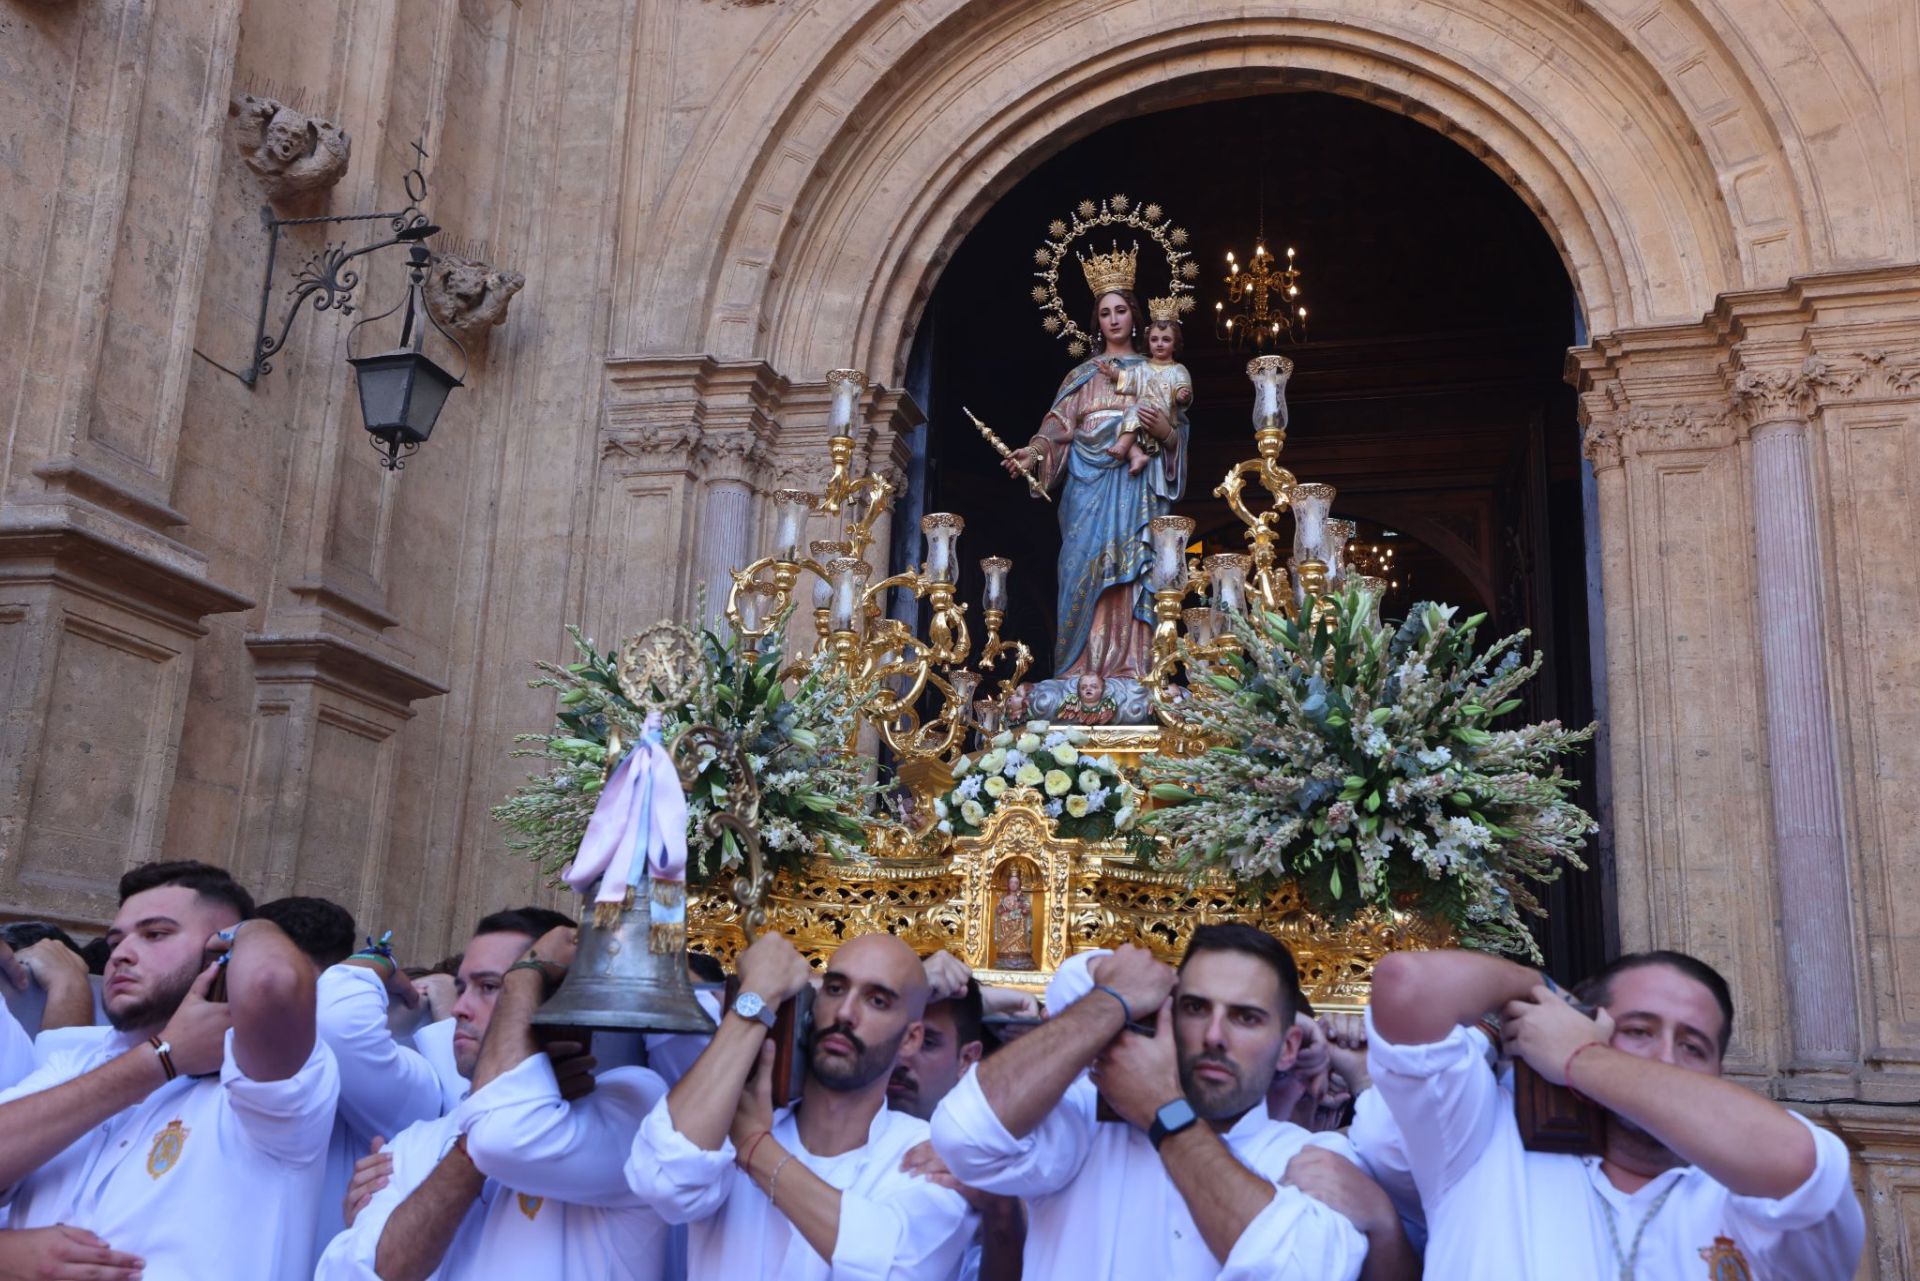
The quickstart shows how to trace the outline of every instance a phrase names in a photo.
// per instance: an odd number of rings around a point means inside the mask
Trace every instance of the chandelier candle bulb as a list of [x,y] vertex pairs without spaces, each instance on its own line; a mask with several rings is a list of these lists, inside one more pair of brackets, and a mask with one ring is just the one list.
[[1327,524],[1331,504],[1336,494],[1335,486],[1314,482],[1296,484],[1292,496],[1292,505],[1295,517],[1294,556],[1298,562],[1318,561],[1324,566],[1327,561],[1325,550],[1328,535]]
[[865,585],[871,571],[866,561],[856,557],[841,557],[830,561],[827,567],[832,591],[830,607],[832,630],[836,632],[855,632]]
[[1251,566],[1251,556],[1239,553],[1218,553],[1206,558],[1205,567],[1213,585],[1213,602],[1216,609],[1241,614],[1245,609],[1246,576]]
[[1220,633],[1223,622],[1221,612],[1213,607],[1187,607],[1183,616],[1189,637],[1194,643],[1204,646],[1213,642]]
[[1327,530],[1326,560],[1330,587],[1337,589],[1345,585],[1347,555],[1349,546],[1357,531],[1355,522],[1343,519],[1331,519],[1326,522]]
[[785,488],[774,491],[776,522],[776,556],[779,560],[793,562],[799,560],[799,549],[806,530],[807,521],[815,505],[815,495],[796,489]]
[[866,376],[862,371],[851,369],[829,370],[826,376],[831,395],[830,428],[832,435],[839,437],[850,437],[854,407],[868,383]]
[[965,710],[973,701],[973,697],[981,678],[978,674],[963,669],[951,672],[947,678],[953,690],[955,706]]
[[1287,382],[1294,367],[1292,361],[1280,355],[1257,356],[1248,363],[1246,371],[1256,390],[1254,425],[1257,430],[1285,429],[1286,415],[1284,395]]
[[1012,563],[1010,559],[1002,557],[989,557],[981,560],[980,564],[986,583],[983,595],[983,608],[990,611],[1004,611],[1007,607],[1007,582]]
[[1152,590],[1157,591],[1184,588],[1186,571],[1185,550],[1195,527],[1193,518],[1169,515],[1153,517],[1149,523],[1149,537],[1153,553]]
[[921,526],[925,540],[925,575],[931,582],[950,583],[954,580],[956,544],[957,539],[964,529],[964,519],[957,514],[945,512],[934,512],[922,517]]

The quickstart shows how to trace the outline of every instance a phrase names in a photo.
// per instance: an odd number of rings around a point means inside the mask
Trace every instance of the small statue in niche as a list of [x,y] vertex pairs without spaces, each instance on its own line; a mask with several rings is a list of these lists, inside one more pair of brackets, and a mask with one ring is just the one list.
[[511,298],[526,284],[522,273],[492,269],[486,264],[448,253],[437,253],[424,285],[424,298],[433,318],[467,344],[484,336],[491,328],[504,322]]
[[1006,883],[1001,889],[994,909],[993,932],[993,967],[1004,970],[1030,970],[1036,968],[1033,953],[1033,918],[1032,892],[1023,886],[1019,863],[1009,864]]
[[237,150],[249,168],[260,177],[269,199],[277,202],[332,187],[345,174],[350,158],[350,137],[331,122],[314,118],[272,99],[245,95],[229,102],[229,115],[234,118],[233,135]]

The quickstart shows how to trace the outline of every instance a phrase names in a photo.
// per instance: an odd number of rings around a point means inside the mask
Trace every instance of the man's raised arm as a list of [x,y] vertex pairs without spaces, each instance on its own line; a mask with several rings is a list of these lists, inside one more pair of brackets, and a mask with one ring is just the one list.
[[1384,1039],[1398,1045],[1427,1044],[1444,1040],[1456,1026],[1473,1023],[1511,1001],[1523,998],[1542,982],[1540,972],[1496,957],[1464,951],[1393,951],[1382,957],[1376,966],[1370,1003],[1373,1025]]
[[296,1075],[312,1055],[316,1036],[316,977],[310,962],[286,934],[270,921],[256,919],[244,922],[229,934],[232,939],[227,966],[227,993],[234,1030],[234,1058],[244,1076],[256,1082],[281,1081]]

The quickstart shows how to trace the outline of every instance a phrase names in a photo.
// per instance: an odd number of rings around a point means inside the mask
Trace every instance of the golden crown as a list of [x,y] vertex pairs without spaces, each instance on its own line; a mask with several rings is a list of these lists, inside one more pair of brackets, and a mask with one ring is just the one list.
[[1173,297],[1148,299],[1147,306],[1150,322],[1155,323],[1177,323],[1181,309],[1180,303],[1184,300]]
[[1136,274],[1139,250],[1137,242],[1126,251],[1121,251],[1117,248],[1110,254],[1077,255],[1086,281],[1096,300],[1106,293],[1132,290]]

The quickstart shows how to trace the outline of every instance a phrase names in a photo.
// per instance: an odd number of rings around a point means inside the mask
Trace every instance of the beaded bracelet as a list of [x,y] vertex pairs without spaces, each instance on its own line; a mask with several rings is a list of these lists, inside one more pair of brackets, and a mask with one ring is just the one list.
[[780,1174],[784,1169],[794,1158],[793,1153],[788,1153],[783,1158],[774,1168],[769,1178],[767,1196],[770,1204],[777,1204],[777,1184]]

